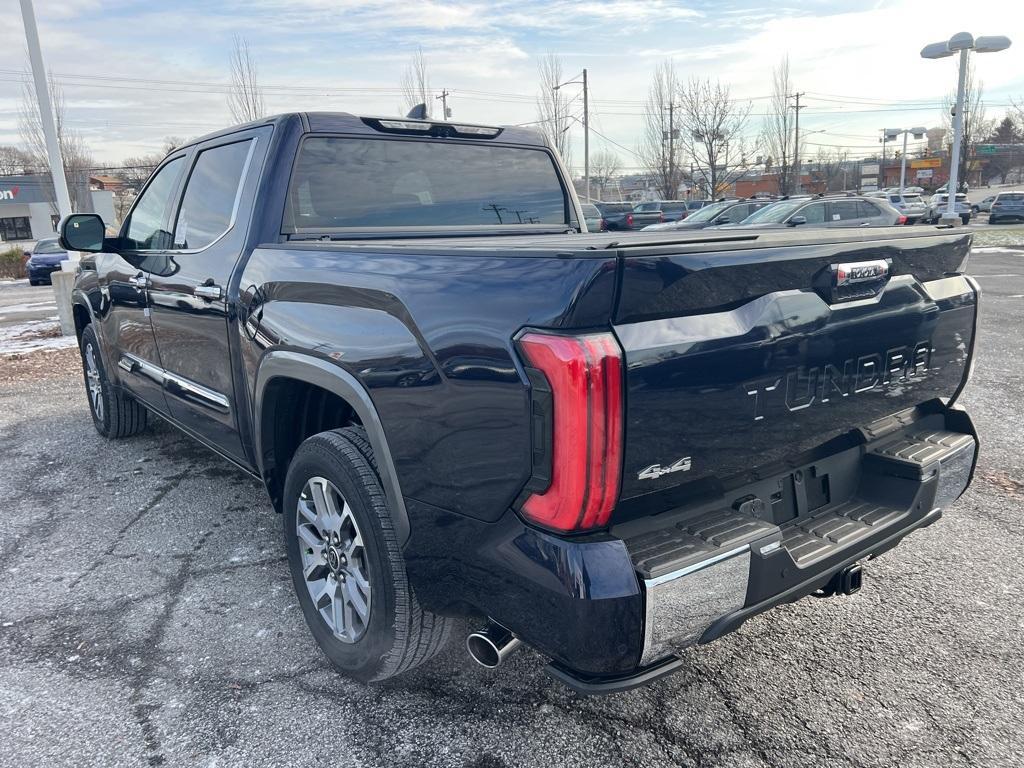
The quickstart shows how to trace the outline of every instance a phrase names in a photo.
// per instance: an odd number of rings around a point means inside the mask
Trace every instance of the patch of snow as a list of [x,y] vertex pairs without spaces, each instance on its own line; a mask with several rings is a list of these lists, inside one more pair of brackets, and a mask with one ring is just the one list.
[[53,335],[56,330],[59,334],[59,323],[53,320],[33,320],[0,328],[0,356],[6,356],[47,350],[73,348],[77,346],[77,340],[75,336],[67,336]]
[[33,302],[20,304],[16,304],[0,307],[0,315],[33,312],[46,309],[57,309],[57,304],[55,300],[53,301]]

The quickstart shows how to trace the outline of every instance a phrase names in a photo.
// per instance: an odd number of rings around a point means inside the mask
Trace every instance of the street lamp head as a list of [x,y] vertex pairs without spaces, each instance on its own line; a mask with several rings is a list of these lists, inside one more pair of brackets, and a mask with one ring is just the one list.
[[927,45],[921,50],[920,54],[923,58],[932,59],[938,59],[948,57],[955,54],[949,48],[948,42],[944,41],[942,42],[934,43]]
[[996,52],[1004,50],[1010,47],[1011,41],[1007,36],[982,36],[975,39],[974,44],[974,50],[979,53]]
[[954,52],[973,48],[975,42],[973,36],[969,33],[961,32],[952,36],[947,43],[949,50]]

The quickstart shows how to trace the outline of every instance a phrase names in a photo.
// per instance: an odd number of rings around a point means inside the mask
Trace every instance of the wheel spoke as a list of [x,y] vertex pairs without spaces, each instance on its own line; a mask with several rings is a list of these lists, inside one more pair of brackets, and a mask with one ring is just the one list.
[[295,530],[301,557],[302,570],[308,592],[315,607],[336,638],[347,643],[357,642],[368,628],[371,605],[371,586],[369,581],[364,543],[354,512],[335,485],[324,477],[314,476],[308,479],[297,504]]

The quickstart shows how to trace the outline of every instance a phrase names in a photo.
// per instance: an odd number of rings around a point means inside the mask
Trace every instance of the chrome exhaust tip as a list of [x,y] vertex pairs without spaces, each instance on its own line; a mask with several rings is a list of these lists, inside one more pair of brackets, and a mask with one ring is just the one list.
[[495,623],[491,623],[486,628],[470,634],[467,638],[466,645],[468,653],[477,663],[486,668],[491,669],[497,668],[503,661],[520,647],[521,641],[513,635],[510,631]]

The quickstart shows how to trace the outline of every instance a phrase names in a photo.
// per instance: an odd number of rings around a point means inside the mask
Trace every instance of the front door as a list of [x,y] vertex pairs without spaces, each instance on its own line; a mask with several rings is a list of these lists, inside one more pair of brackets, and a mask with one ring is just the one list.
[[150,297],[153,325],[164,370],[166,396],[171,416],[180,424],[232,458],[244,460],[233,385],[229,323],[229,282],[244,245],[250,200],[242,194],[244,188],[251,192],[255,184],[244,184],[253,166],[257,140],[270,129],[259,129],[216,139],[195,149],[174,219],[173,244],[164,265],[150,276]]
[[108,366],[116,366],[121,385],[154,410],[164,413],[168,410],[163,391],[162,369],[150,317],[149,290],[151,270],[163,260],[162,255],[171,244],[171,203],[178,189],[186,163],[184,154],[171,158],[154,174],[140,195],[122,229],[118,251],[97,253],[95,261],[102,300],[98,320],[102,328],[102,339],[112,351],[107,360]]

